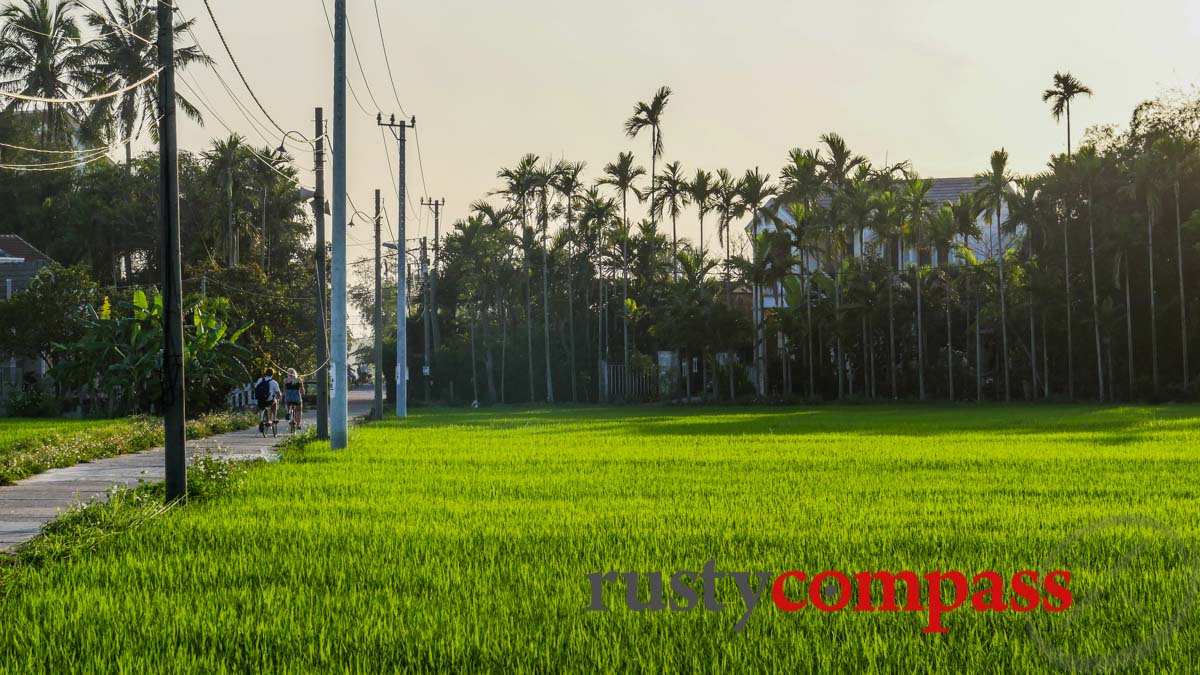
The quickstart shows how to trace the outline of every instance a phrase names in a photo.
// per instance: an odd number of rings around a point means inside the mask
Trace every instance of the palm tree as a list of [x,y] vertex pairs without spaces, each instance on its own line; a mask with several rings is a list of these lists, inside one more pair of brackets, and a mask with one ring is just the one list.
[[924,374],[924,349],[922,287],[920,249],[925,240],[924,226],[929,216],[928,211],[932,204],[927,197],[934,183],[918,178],[915,174],[905,183],[902,197],[906,212],[906,223],[905,228],[913,242],[917,252],[916,271],[917,342],[918,364],[919,398],[923,401],[926,397]]
[[[752,250],[758,240],[760,224],[774,221],[776,211],[779,205],[772,199],[777,189],[770,182],[770,174],[761,174],[757,167],[753,171],[747,170],[740,182],[740,200],[746,214],[750,216],[752,229],[751,242]],[[755,342],[755,357],[759,396],[765,396],[767,392],[766,365],[765,313],[763,291],[760,285],[754,284]]]
[[574,243],[573,224],[574,206],[582,186],[582,174],[586,167],[585,162],[565,163],[556,176],[553,187],[562,195],[566,205],[565,218],[566,232],[569,246],[567,254],[567,289],[568,307],[572,401],[578,403],[578,398],[576,354],[577,350],[575,327],[573,267],[574,267],[572,244]]
[[950,205],[953,212],[957,231],[963,242],[960,257],[964,257],[970,265],[967,276],[974,298],[975,322],[975,345],[976,361],[975,365],[976,379],[977,401],[982,401],[982,357],[980,315],[980,290],[974,282],[975,262],[969,244],[970,238],[979,238],[981,234],[977,221],[981,209],[975,193],[967,192],[960,194],[957,200]]
[[[628,231],[629,225],[627,206],[629,193],[633,192],[639,200],[642,196],[636,186],[636,180],[645,175],[645,168],[634,165],[634,157],[632,153],[624,152],[619,154],[616,162],[605,165],[604,174],[597,182],[611,187],[617,191],[621,198],[622,220],[624,227]],[[624,308],[628,301],[629,285],[629,266],[627,238],[622,238],[623,309],[623,362],[628,368],[630,355],[629,328],[628,316],[625,315]]]
[[[890,251],[896,251],[898,237],[902,234],[905,212],[905,206],[899,195],[890,190],[877,195],[874,200],[876,215],[874,226],[876,235]],[[889,345],[889,376],[892,400],[897,399],[896,346],[894,286],[894,268],[888,264],[886,279],[888,303]]]
[[240,174],[248,165],[247,160],[248,148],[243,137],[235,133],[224,139],[215,141],[211,149],[201,154],[207,160],[214,175],[223,176],[227,211],[224,237],[225,241],[224,245],[227,266],[232,267],[239,264],[239,239],[234,220],[234,192],[235,174]]
[[[1004,222],[1007,229],[1015,235],[1021,225],[1026,227],[1027,272],[1032,272],[1034,268],[1034,245],[1033,236],[1043,223],[1042,214],[1042,200],[1040,190],[1042,178],[1035,176],[1016,179],[1019,190],[1014,191],[1010,204],[1009,218]],[[1035,395],[1038,388],[1038,371],[1037,356],[1035,295],[1032,291],[1032,287],[1027,281],[1027,310],[1029,315],[1031,384]]]
[[[89,127],[105,131],[110,139],[124,140],[127,166],[131,163],[133,142],[147,126],[155,139],[158,131],[157,100],[157,83],[153,78],[147,80],[158,68],[156,0],[114,0],[102,4],[99,13],[89,13],[86,20],[89,26],[99,31],[99,37],[83,45],[81,51],[87,65],[85,79],[89,94],[97,94],[129,87],[145,80],[143,84],[121,94],[97,101],[88,116]],[[174,66],[177,72],[194,65],[212,66],[214,61],[197,46],[183,44],[182,35],[193,27],[195,20],[176,19],[173,30],[175,38]],[[186,97],[176,93],[176,105],[191,119],[202,125],[204,116]],[[113,25],[123,26],[125,30],[113,29]]]
[[[825,145],[826,156],[821,159],[821,166],[824,171],[827,189],[832,199],[829,224],[833,235],[833,244],[836,250],[836,268],[834,276],[835,296],[835,324],[840,325],[842,320],[841,299],[841,284],[843,265],[844,248],[841,244],[842,229],[845,225],[839,197],[840,193],[844,191],[858,166],[866,163],[866,158],[852,153],[843,138],[833,132],[820,136],[820,142]],[[842,337],[839,330],[836,339],[838,391],[839,399],[843,397],[844,389],[844,366]]]
[[517,211],[522,231],[520,239],[523,254],[522,258],[525,287],[527,335],[527,362],[530,393],[530,402],[536,402],[534,367],[532,308],[532,277],[529,253],[533,236],[528,220],[528,201],[536,193],[535,175],[539,158],[530,152],[522,157],[514,169],[500,169],[497,177],[505,181],[506,185],[497,192],[505,195],[510,199]]
[[1093,146],[1084,146],[1076,156],[1074,165],[1086,196],[1092,295],[1092,314],[1096,349],[1098,388],[1098,400],[1102,403],[1105,399],[1103,357],[1101,345],[1098,288],[1096,264],[1094,216],[1095,186],[1103,169],[1102,159]]
[[533,171],[532,176],[533,185],[538,197],[538,225],[541,235],[543,310],[543,333],[544,341],[543,352],[545,369],[546,403],[554,403],[550,330],[550,307],[551,301],[549,293],[549,249],[547,241],[550,220],[549,205],[549,194],[558,175],[563,169],[565,163],[561,162],[553,165],[544,164]]
[[1183,223],[1180,206],[1181,200],[1180,192],[1181,178],[1187,167],[1196,161],[1196,142],[1173,135],[1159,140],[1156,144],[1164,161],[1170,169],[1173,189],[1175,213],[1177,226],[1176,230],[1178,285],[1180,304],[1180,323],[1182,346],[1182,383],[1185,391],[1189,385],[1189,376],[1187,310],[1184,269],[1184,251],[1182,239]]
[[650,174],[652,183],[650,193],[652,201],[651,206],[651,214],[657,213],[654,207],[656,172],[656,160],[663,155],[663,144],[661,128],[661,124],[665,109],[672,92],[668,86],[661,86],[649,103],[640,102],[635,105],[633,114],[625,123],[625,130],[628,137],[635,138],[643,130],[647,128],[651,129],[651,167]]
[[725,168],[717,170],[714,209],[718,215],[718,232],[719,242],[725,246],[725,280],[727,305],[732,305],[732,288],[730,266],[730,245],[731,235],[729,229],[733,221],[741,217],[745,209],[740,198],[742,190],[740,181],[733,178],[731,173]]
[[717,187],[710,172],[698,168],[692,180],[688,185],[689,196],[698,213],[700,233],[698,254],[703,258],[706,253],[704,245],[704,219],[706,214],[714,209],[713,202]]
[[657,181],[651,192],[651,216],[657,219],[665,208],[672,221],[672,248],[673,274],[674,278],[678,279],[678,252],[677,219],[690,200],[690,187],[680,163],[676,161],[666,165],[663,172],[657,177]]
[[[7,92],[50,99],[70,99],[80,93],[79,82],[87,63],[80,49],[80,32],[74,14],[81,6],[74,0],[63,0],[51,6],[48,0],[22,0],[6,5],[0,12],[0,89]],[[81,117],[80,107],[75,104],[55,104],[41,103],[39,140],[43,144],[64,140],[63,135],[73,123]],[[22,110],[35,105],[28,101],[11,98],[4,112]]]
[[1070,109],[1071,101],[1080,94],[1093,95],[1093,91],[1069,73],[1057,72],[1053,79],[1053,87],[1044,91],[1042,95],[1043,102],[1054,101],[1050,112],[1057,123],[1065,114],[1067,124],[1067,156],[1072,155]]
[[995,220],[999,253],[998,257],[1000,305],[1001,313],[1002,354],[1005,400],[1011,400],[1010,379],[1010,364],[1008,344],[1006,291],[1004,263],[1007,251],[1004,242],[1001,224],[1002,213],[1005,203],[1011,199],[1012,191],[1011,184],[1013,180],[1007,169],[1008,154],[1003,148],[992,153],[989,171],[976,175],[975,182],[978,194],[984,205],[984,213]]
[[1157,323],[1158,317],[1156,296],[1154,239],[1153,235],[1159,207],[1161,184],[1161,168],[1159,154],[1152,143],[1147,142],[1141,154],[1134,160],[1132,168],[1133,184],[1126,187],[1126,192],[1141,195],[1146,205],[1147,246],[1148,256],[1147,283],[1149,290],[1149,303],[1151,346],[1151,373],[1153,392],[1157,397],[1159,390],[1159,361],[1157,331]]
[[[928,226],[928,239],[941,250],[949,251],[959,233],[953,207],[945,203],[930,215]],[[953,297],[952,277],[949,272],[948,255],[940,259],[945,298],[946,342],[948,397],[950,401],[955,401],[954,379],[952,313]]]

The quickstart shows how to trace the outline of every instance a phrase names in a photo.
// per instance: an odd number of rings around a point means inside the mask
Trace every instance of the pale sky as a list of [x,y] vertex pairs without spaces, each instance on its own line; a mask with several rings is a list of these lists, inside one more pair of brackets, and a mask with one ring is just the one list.
[[[409,2],[378,0],[400,100],[409,115],[416,114],[425,182],[411,133],[408,146],[409,187],[413,198],[446,197],[442,234],[474,201],[499,185],[494,174],[526,153],[587,162],[589,180],[622,151],[630,150],[649,169],[649,137],[628,140],[621,127],[637,101],[649,99],[661,84],[674,90],[663,120],[664,161],[680,161],[685,170],[729,168],[737,174],[756,166],[776,177],[790,147],[816,147],[820,134],[834,130],[875,163],[907,159],[926,177],[971,175],[985,168],[992,150],[1005,146],[1016,172],[1038,171],[1052,153],[1065,150],[1065,126],[1055,124],[1040,96],[1056,70],[1069,70],[1097,93],[1073,104],[1075,139],[1091,124],[1125,123],[1135,104],[1166,90],[1200,83],[1200,3],[1195,0],[1006,0],[860,0],[855,2],[668,0],[609,0],[593,3],[545,0]],[[332,119],[332,47],[321,0],[209,0],[249,82],[279,125],[311,135],[313,107],[321,105]],[[393,140],[384,145],[352,50],[347,71],[370,117],[348,96],[349,193],[357,208],[371,210],[374,188],[380,188],[395,221],[395,189],[385,160],[396,158]],[[371,90],[384,114],[398,113],[383,56],[372,0],[347,0],[350,22]],[[278,146],[279,136],[256,133],[211,72],[191,74],[226,123],[259,145]],[[200,0],[176,0],[185,15],[198,18],[196,33],[243,104],[253,105],[228,62]],[[226,131],[210,114],[203,129],[181,118],[180,146],[195,151]],[[352,229],[351,259],[370,254],[371,231],[365,223]],[[432,216],[414,203],[419,220],[409,217],[409,236],[432,235]],[[696,216],[691,210],[679,221],[680,235],[697,238]],[[298,153],[302,182],[312,185],[311,154]]]

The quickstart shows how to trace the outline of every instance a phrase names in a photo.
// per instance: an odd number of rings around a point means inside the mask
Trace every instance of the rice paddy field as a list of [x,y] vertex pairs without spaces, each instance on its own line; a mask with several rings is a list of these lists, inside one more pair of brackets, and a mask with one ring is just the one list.
[[0,418],[0,455],[22,442],[48,434],[71,433],[85,431],[116,428],[123,424],[124,420],[49,419],[27,418]]
[[[387,421],[354,429],[349,450],[331,453],[315,443],[287,452],[283,461],[252,467],[235,487],[212,499],[176,508],[70,555],[19,570],[0,590],[0,672],[797,672],[1188,672],[1200,661],[1200,633],[1195,610],[1200,524],[1200,407],[963,407],[823,408],[591,408],[546,410],[420,411],[407,421]],[[839,588],[821,586],[804,609],[783,612],[762,580],[787,571],[961,571],[969,583],[981,571],[995,571],[1003,586],[1019,572],[1069,571],[1073,603],[1063,611],[975,611],[973,598],[940,616],[947,633],[927,633],[932,587],[923,589],[924,611],[852,611],[858,592],[841,612],[816,610],[817,596],[834,603]],[[711,597],[687,598],[669,579],[678,571],[702,572],[709,560],[713,570],[772,574],[742,576],[762,599],[750,613],[737,577],[713,577]],[[661,590],[643,573],[630,599],[631,577],[615,576],[597,592],[607,611],[594,611],[592,573],[662,572]],[[659,589],[664,603],[691,610],[632,610],[641,602],[654,608]],[[792,602],[807,597],[804,585],[783,585]],[[939,586],[943,601],[957,592],[952,583]],[[1010,587],[998,602],[1016,606]]]

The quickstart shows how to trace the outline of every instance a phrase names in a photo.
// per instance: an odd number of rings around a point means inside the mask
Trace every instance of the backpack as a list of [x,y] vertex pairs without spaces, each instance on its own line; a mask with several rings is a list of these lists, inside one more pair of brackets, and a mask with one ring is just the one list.
[[271,387],[270,385],[272,381],[270,378],[262,378],[256,385],[254,390],[257,401],[264,403],[270,400],[271,396]]

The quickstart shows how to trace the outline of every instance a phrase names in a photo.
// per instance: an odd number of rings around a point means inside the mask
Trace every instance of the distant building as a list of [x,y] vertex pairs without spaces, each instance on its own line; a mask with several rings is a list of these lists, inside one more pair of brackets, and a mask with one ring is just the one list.
[[[13,234],[0,234],[0,300],[7,300],[27,287],[41,268],[49,265],[53,262],[49,257],[17,235]],[[33,371],[39,378],[45,374],[45,364],[40,358],[35,361],[0,355],[0,391],[20,384],[24,373]]]
[[[975,180],[970,177],[930,179],[933,184],[927,197],[935,209],[955,201],[964,193],[976,192]],[[981,234],[980,238],[969,240],[969,246],[978,260],[983,260],[999,256],[1000,248],[994,219],[981,214],[976,221]],[[916,264],[919,255],[918,247],[908,241],[901,241],[897,252],[891,253],[888,257],[896,262],[898,267]],[[938,265],[959,263],[957,252],[953,250],[945,251],[929,250],[920,254],[922,265]],[[863,247],[872,250],[876,247],[877,235],[868,228],[861,237],[855,237],[848,255],[858,257],[864,254]],[[763,302],[765,308],[777,307],[777,289],[765,288]],[[816,269],[820,261],[811,254],[805,253],[805,264],[808,269]],[[759,220],[758,227],[760,232],[774,230],[774,223]],[[1000,222],[1008,220],[1009,214],[1007,204],[1001,204]],[[782,208],[777,214],[780,219],[790,224],[795,223]],[[830,197],[823,196],[817,199],[818,206],[826,207],[830,206]],[[744,225],[747,232],[751,232],[755,223],[752,219]]]

